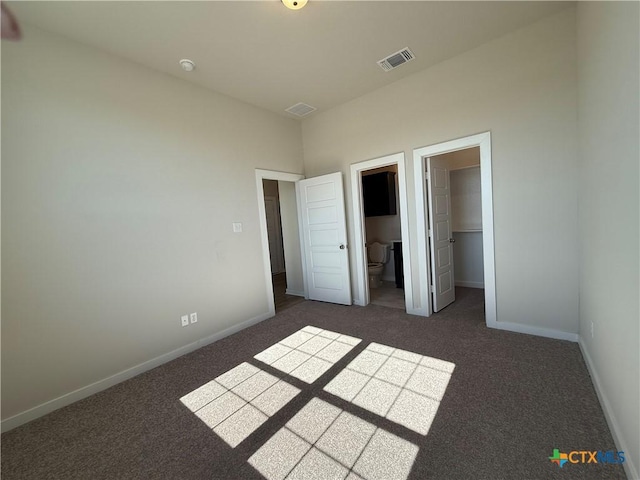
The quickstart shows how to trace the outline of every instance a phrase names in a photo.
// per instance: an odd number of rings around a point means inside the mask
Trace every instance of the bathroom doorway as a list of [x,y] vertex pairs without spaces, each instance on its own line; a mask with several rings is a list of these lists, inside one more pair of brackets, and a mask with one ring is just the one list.
[[[355,238],[353,243],[356,262],[355,275],[356,285],[354,299],[354,304],[363,306],[372,303],[405,310],[409,313],[413,313],[410,263],[407,255],[403,255],[403,250],[408,251],[408,228],[406,182],[404,159],[404,153],[399,153],[351,165],[351,187]],[[374,251],[380,256],[370,260],[369,251],[375,243]],[[379,265],[369,267],[369,263],[382,263]]]
[[364,212],[364,232],[365,246],[367,253],[367,270],[369,294],[369,303],[394,308],[405,309],[404,286],[402,263],[402,242],[401,238],[397,178],[397,163],[387,166],[363,171],[361,175],[362,193]]

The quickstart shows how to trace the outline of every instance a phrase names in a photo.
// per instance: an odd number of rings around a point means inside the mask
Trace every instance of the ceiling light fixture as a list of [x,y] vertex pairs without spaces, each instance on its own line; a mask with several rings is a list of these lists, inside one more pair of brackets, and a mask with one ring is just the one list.
[[281,0],[284,5],[288,8],[294,10],[298,10],[302,8],[307,4],[307,0]]
[[193,71],[195,68],[195,63],[192,61],[188,59],[180,59],[179,63],[181,67],[184,71],[189,72]]

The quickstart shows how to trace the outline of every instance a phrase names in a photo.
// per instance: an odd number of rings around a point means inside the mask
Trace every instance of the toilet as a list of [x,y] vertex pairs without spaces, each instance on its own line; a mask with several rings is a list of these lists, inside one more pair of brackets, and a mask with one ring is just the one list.
[[378,288],[381,284],[381,279],[385,264],[389,258],[389,245],[376,242],[374,242],[367,247],[368,251],[368,268],[369,288]]

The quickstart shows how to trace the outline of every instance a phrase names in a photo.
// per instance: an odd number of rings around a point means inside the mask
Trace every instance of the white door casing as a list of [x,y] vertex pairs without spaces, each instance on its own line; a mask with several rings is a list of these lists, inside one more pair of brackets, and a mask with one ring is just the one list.
[[436,313],[453,302],[455,298],[455,290],[453,260],[453,245],[452,240],[450,182],[449,172],[445,160],[434,157],[427,159],[427,181],[429,221],[430,233],[429,239],[431,260],[431,274],[433,289],[433,309]]
[[330,174],[298,181],[296,187],[300,216],[300,223],[306,281],[309,299],[348,305],[352,304],[344,199],[342,173],[338,172]]
[[265,210],[271,267],[271,274],[283,273],[285,270],[283,244],[281,224],[280,220],[279,203],[277,198],[272,196],[265,196]]

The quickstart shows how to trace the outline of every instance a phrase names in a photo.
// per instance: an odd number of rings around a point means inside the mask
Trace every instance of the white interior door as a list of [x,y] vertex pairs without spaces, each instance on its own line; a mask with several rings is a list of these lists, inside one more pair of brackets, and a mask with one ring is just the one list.
[[431,268],[433,304],[433,310],[437,312],[453,302],[455,298],[455,290],[453,260],[453,239],[451,229],[451,207],[449,170],[446,165],[446,161],[434,157],[427,159],[427,177],[430,242]]
[[285,271],[282,233],[278,200],[276,197],[268,196],[264,198],[267,229],[271,268],[272,274],[281,273]]
[[302,180],[296,182],[296,192],[300,209],[300,226],[303,245],[305,270],[309,299],[349,305],[352,303],[345,214],[342,174],[340,172]]

